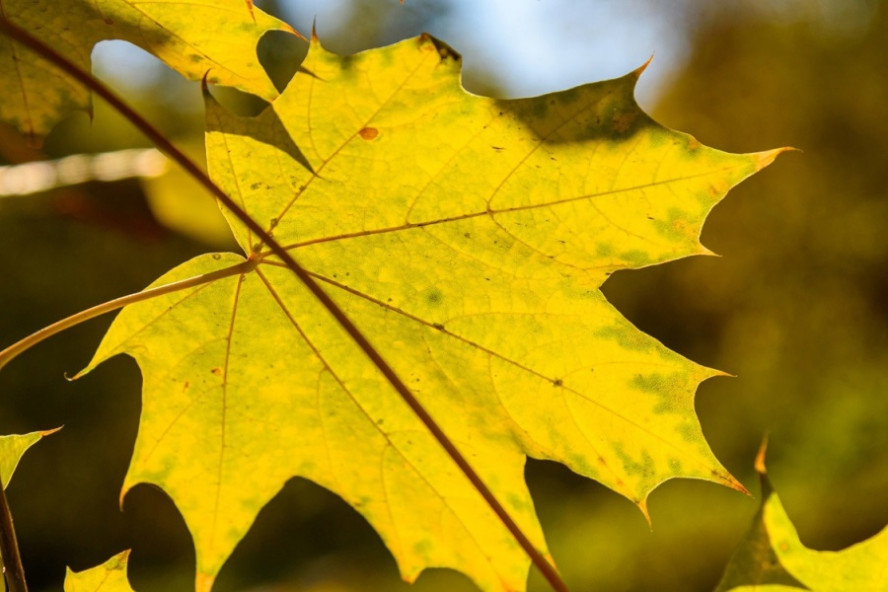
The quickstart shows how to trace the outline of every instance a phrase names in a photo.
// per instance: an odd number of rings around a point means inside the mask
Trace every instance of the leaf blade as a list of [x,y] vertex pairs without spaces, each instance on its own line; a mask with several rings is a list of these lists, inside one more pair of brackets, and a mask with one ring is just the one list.
[[6,489],[16,469],[21,458],[28,449],[44,437],[57,431],[62,428],[58,428],[51,430],[32,432],[25,434],[6,435],[0,436],[0,483],[4,489]]
[[78,572],[67,568],[64,583],[64,592],[133,592],[127,577],[127,568],[130,551],[124,551],[112,557],[103,564]]
[[[733,184],[770,162],[778,152],[734,156],[698,146],[691,138],[654,125],[630,99],[634,75],[556,95],[507,103],[468,95],[459,86],[456,58],[427,37],[346,59],[328,53],[314,42],[305,69],[268,111],[255,120],[234,117],[207,100],[210,173],[224,189],[293,252],[350,318],[354,318],[429,412],[472,462],[538,549],[546,549],[522,475],[524,455],[554,459],[625,494],[644,510],[647,496],[660,483],[677,475],[712,480],[742,489],[709,452],[692,407],[697,383],[715,373],[684,359],[633,328],[602,297],[597,288],[611,270],[704,252],[697,237],[706,213]],[[290,475],[306,476],[337,493],[366,516],[394,552],[404,579],[412,580],[424,566],[448,566],[469,574],[484,590],[521,590],[529,561],[422,426],[334,318],[237,222],[231,222],[239,242],[259,266],[218,295],[187,308],[165,302],[141,303],[121,313],[90,365],[122,351],[137,357],[145,377],[144,429],[160,436],[138,438],[137,449],[165,439],[163,458],[184,447],[200,452],[200,480],[191,466],[145,470],[149,461],[137,452],[125,487],[144,479],[170,491],[196,539],[199,589],[209,589],[218,569],[260,508]],[[183,356],[152,360],[139,332],[167,315],[154,347],[170,332],[179,347],[201,333],[201,318],[216,324],[203,343],[208,357],[197,365]],[[476,191],[455,191],[480,150],[495,157],[507,146],[520,148]],[[619,213],[626,249],[609,251],[589,243],[590,229],[611,227],[602,207]],[[154,410],[169,389],[190,392],[181,409],[214,400],[204,415]],[[256,407],[279,405],[272,418],[299,416],[299,435],[286,422],[273,425],[283,438],[256,430]],[[271,361],[283,388],[263,383],[264,370],[245,362],[232,373],[229,361],[251,358]],[[566,207],[577,220],[532,233],[552,220],[520,217]],[[550,178],[537,183],[527,171],[545,169],[535,159],[550,148],[563,165],[549,165]],[[318,105],[342,106],[344,96],[359,97],[348,111],[326,114],[330,133],[320,130]],[[237,441],[241,464],[224,465],[226,443]],[[203,422],[211,432],[212,446],[194,442]],[[390,481],[410,495],[391,503]],[[659,450],[665,443],[680,451],[679,458]],[[168,435],[179,420],[186,426],[176,438]],[[294,367],[290,351],[296,350],[303,366]],[[250,458],[262,463],[263,471],[250,470]],[[431,88],[443,95],[425,104]],[[262,328],[261,338],[250,334],[249,326]],[[654,245],[639,255],[638,244]],[[207,271],[186,266],[190,274]]]

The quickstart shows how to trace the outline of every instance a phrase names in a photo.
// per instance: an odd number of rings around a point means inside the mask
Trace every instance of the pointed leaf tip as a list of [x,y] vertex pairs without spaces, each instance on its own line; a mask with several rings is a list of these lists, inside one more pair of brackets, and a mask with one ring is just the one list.
[[801,152],[801,150],[793,147],[782,147],[776,149],[755,153],[753,155],[755,159],[755,170],[759,171],[765,168],[775,161],[777,157],[786,152]]
[[215,97],[212,93],[209,88],[209,79],[210,70],[207,71],[201,80],[201,89],[202,95],[204,100],[207,105],[219,106],[219,104]]
[[757,473],[762,476],[765,476],[767,472],[765,461],[768,443],[768,434],[766,433],[763,438],[762,442],[757,453],[754,466]]
[[745,495],[750,496],[752,495],[750,491],[740,482],[732,476],[733,475],[728,474],[724,484]]
[[631,76],[632,74],[637,80],[651,63],[654,58],[653,52],[650,57],[641,65],[631,72]]
[[716,370],[714,370],[713,378],[714,377],[715,377],[737,378],[737,375],[726,371]]
[[642,513],[646,521],[651,532],[653,532],[653,525],[647,502],[647,498],[635,503]]

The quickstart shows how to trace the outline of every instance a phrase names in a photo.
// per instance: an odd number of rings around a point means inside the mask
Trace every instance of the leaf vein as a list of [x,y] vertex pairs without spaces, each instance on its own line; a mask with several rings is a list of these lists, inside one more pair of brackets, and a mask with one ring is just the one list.
[[[730,166],[707,170],[696,174],[683,176],[661,181],[655,181],[639,185],[597,192],[540,203],[517,206],[495,210],[483,210],[455,216],[382,228],[352,232],[326,237],[321,237],[287,244],[283,247],[289,251],[310,245],[388,233],[423,227],[450,223],[483,216],[501,216],[516,212],[556,206],[584,200],[592,200],[599,197],[642,190],[657,186],[693,180],[736,169]],[[271,253],[262,253],[261,256],[267,256]]]
[[[388,304],[378,299],[318,273],[309,271],[311,275],[317,279],[367,301],[412,320],[440,333],[445,334],[468,346],[487,354],[545,381],[555,384],[558,378],[548,376],[541,372],[537,371],[474,341],[456,334],[444,327],[437,327],[433,324],[402,309]],[[602,402],[561,383],[558,387],[592,404],[672,449],[682,453],[682,448]],[[709,465],[700,459],[701,464],[704,468],[709,469]]]

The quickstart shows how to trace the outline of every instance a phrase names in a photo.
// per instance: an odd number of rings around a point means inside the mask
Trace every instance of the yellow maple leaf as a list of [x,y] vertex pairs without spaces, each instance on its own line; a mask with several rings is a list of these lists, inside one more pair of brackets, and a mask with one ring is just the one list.
[[[346,58],[327,53],[315,39],[301,71],[267,111],[256,118],[238,118],[207,98],[208,167],[217,183],[302,264],[358,326],[478,473],[534,547],[549,557],[523,476],[526,456],[557,461],[625,495],[645,511],[649,492],[670,477],[700,478],[743,490],[710,453],[693,409],[694,394],[699,382],[718,373],[677,355],[633,327],[598,291],[610,272],[707,252],[698,239],[705,215],[730,187],[771,162],[780,150],[737,156],[704,147],[691,137],[659,127],[638,108],[632,96],[639,70],[625,77],[536,98],[506,101],[470,95],[459,86],[459,59],[447,46],[425,36]],[[140,482],[156,483],[172,496],[195,539],[198,589],[209,590],[218,571],[261,509],[292,476],[306,477],[338,494],[367,518],[391,550],[406,581],[428,566],[450,567],[466,573],[485,591],[525,590],[529,557],[469,479],[332,316],[250,231],[229,215],[233,231],[246,256],[221,253],[197,257],[158,279],[155,286],[210,273],[213,280],[127,307],[114,322],[85,373],[110,356],[126,352],[138,361],[144,376],[142,421],[123,492]]]

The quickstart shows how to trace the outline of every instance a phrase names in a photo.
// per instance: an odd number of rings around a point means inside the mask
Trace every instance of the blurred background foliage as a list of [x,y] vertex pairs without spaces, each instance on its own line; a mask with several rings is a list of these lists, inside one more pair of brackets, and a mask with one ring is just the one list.
[[[256,1],[307,33],[314,18],[326,47],[345,54],[429,31],[464,53],[466,88],[499,96],[529,95],[623,74],[658,52],[639,86],[639,100],[662,124],[691,133],[708,145],[731,151],[752,151],[787,145],[801,148],[736,189],[712,214],[703,232],[703,243],[721,255],[614,274],[604,292],[637,326],[700,363],[738,375],[705,382],[696,397],[701,423],[715,453],[754,493],[758,491],[751,464],[763,434],[770,432],[769,473],[805,543],[819,549],[838,549],[878,532],[888,521],[888,196],[884,177],[888,146],[888,16],[885,4],[874,0],[677,0],[673,2],[407,0]],[[29,351],[0,373],[0,431],[11,433],[66,426],[28,453],[9,489],[32,589],[59,589],[65,565],[82,570],[132,546],[130,577],[138,591],[190,590],[195,560],[190,538],[172,502],[159,490],[140,485],[119,505],[118,494],[135,438],[139,409],[140,374],[131,359],[117,359],[76,383],[63,380],[87,363],[110,317],[75,328]],[[0,197],[0,348],[79,309],[143,288],[165,270],[201,252],[232,246],[208,198],[175,169],[156,179],[86,183],[25,196]],[[711,590],[756,509],[757,501],[713,484],[672,481],[651,495],[652,532],[631,502],[554,464],[529,461],[527,474],[549,542],[567,581],[579,591]],[[399,581],[394,562],[365,521],[336,497],[306,481],[292,480],[264,511],[221,574],[217,590],[466,592],[474,588],[459,574],[432,569],[412,588]],[[199,157],[202,126],[200,91],[135,50],[100,43],[95,68],[169,135]],[[0,129],[0,159],[8,163],[148,145],[129,125],[97,101],[91,123],[83,114],[65,120],[36,152],[7,129]],[[260,56],[282,88],[305,52],[305,43],[277,33],[262,40]],[[220,90],[221,101],[244,114],[262,109],[255,99]],[[546,590],[540,578],[531,575],[531,590]]]

